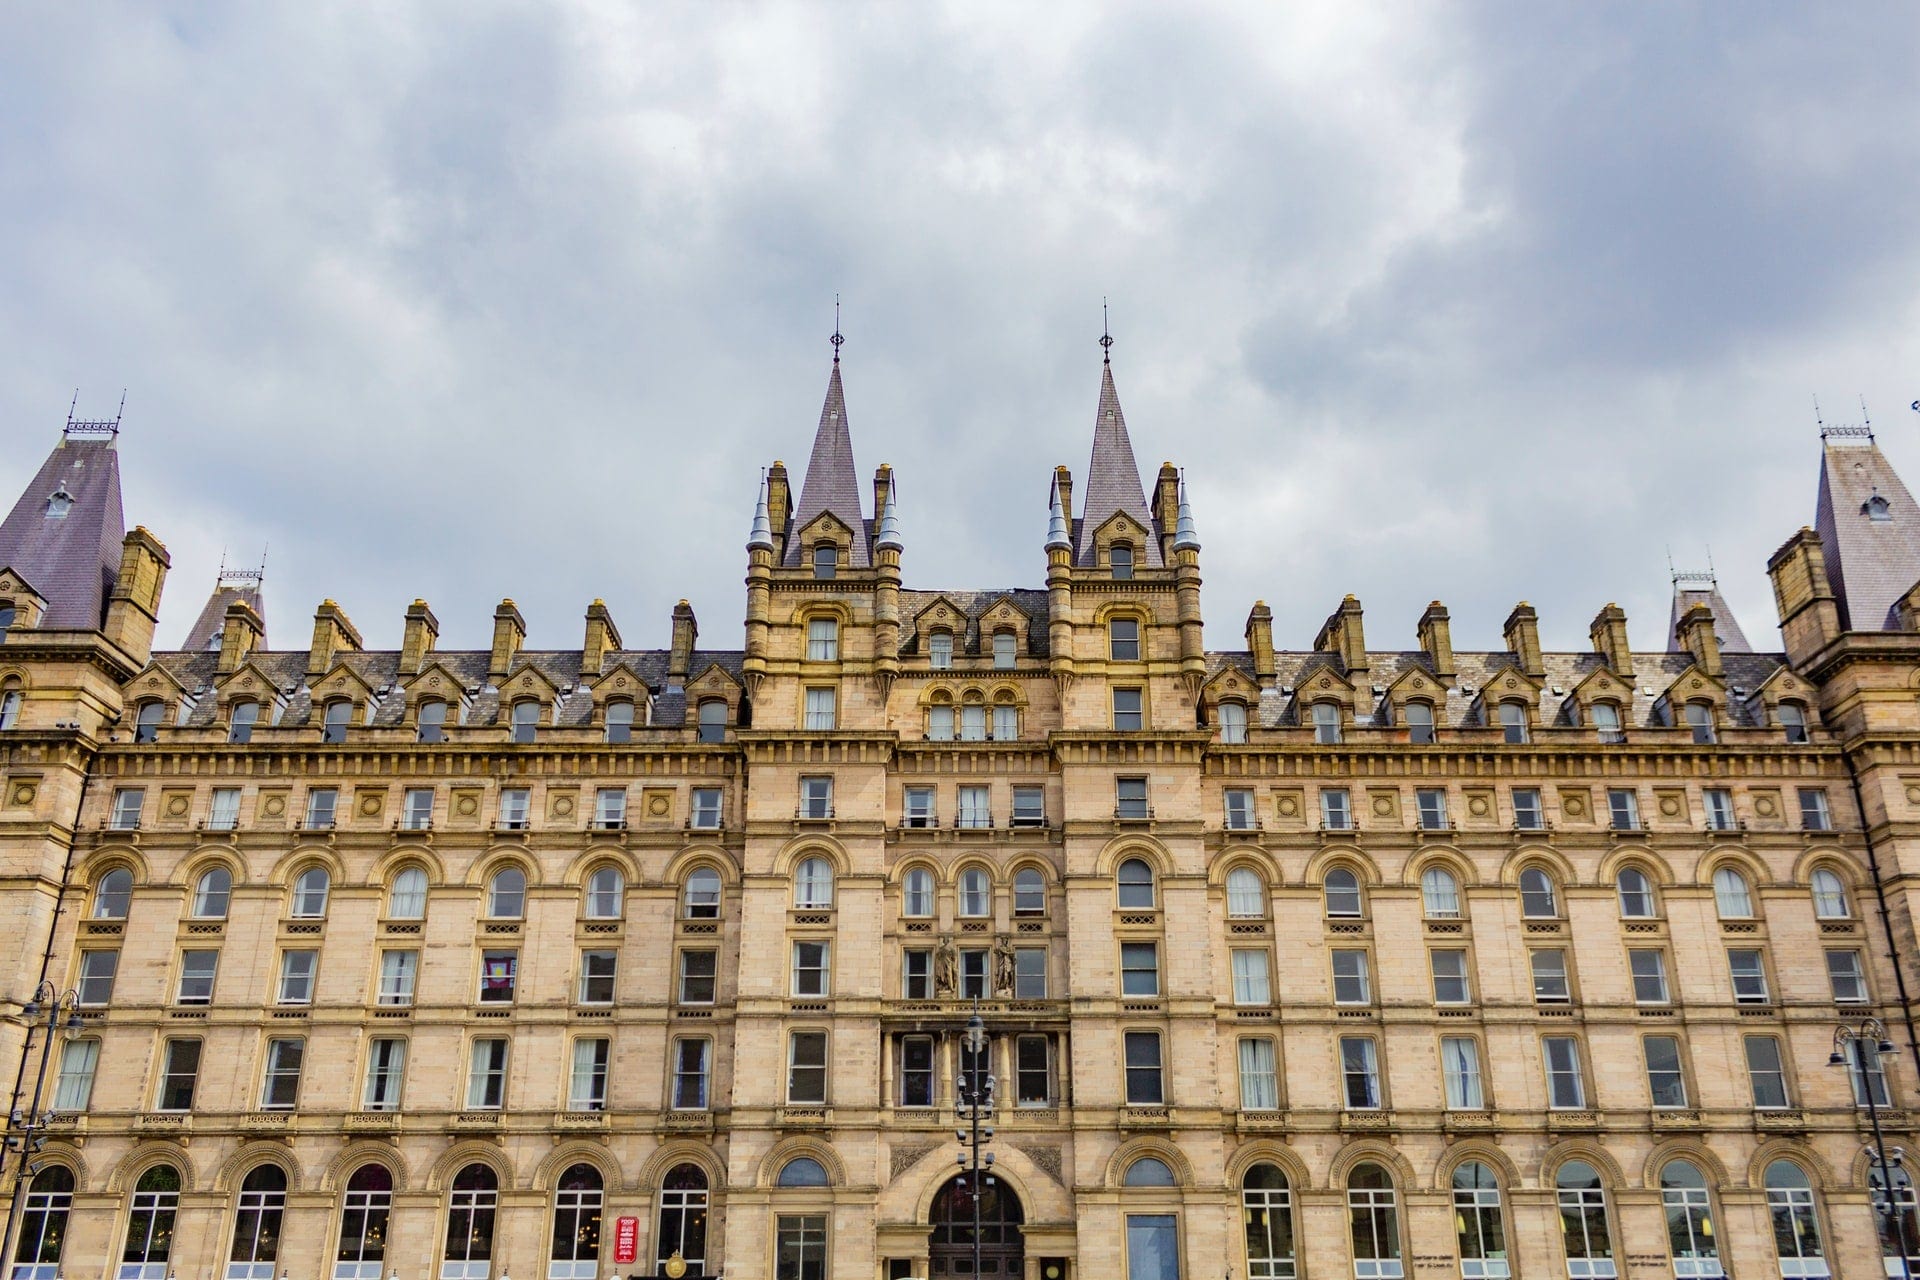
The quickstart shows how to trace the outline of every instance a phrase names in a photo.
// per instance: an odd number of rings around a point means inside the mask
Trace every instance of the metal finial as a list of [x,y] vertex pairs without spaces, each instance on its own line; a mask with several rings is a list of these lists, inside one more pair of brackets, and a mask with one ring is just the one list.
[[1868,412],[1867,405],[1863,393],[1859,398],[1861,403],[1863,426],[1871,431],[1871,421]]
[[1108,300],[1103,295],[1103,335],[1099,342],[1103,349],[1103,364],[1110,364],[1110,350],[1114,342],[1110,332],[1110,326],[1108,316]]
[[840,358],[840,349],[845,340],[841,332],[840,323],[840,297],[836,292],[835,301],[835,322],[834,331],[830,341],[834,349],[833,360],[837,365]]
[[1813,398],[1817,427],[1824,428],[1824,423],[1818,402],[1817,393]]

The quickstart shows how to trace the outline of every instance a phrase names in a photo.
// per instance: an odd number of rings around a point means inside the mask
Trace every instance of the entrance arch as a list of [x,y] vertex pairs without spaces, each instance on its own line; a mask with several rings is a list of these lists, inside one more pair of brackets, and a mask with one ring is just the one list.
[[[965,1174],[951,1179],[935,1194],[930,1213],[929,1263],[930,1277],[945,1280],[974,1280],[974,1203]],[[979,1280],[1019,1280],[1023,1274],[1024,1244],[1021,1229],[1025,1215],[1018,1196],[1003,1180],[991,1178],[983,1188],[980,1201],[980,1255]]]

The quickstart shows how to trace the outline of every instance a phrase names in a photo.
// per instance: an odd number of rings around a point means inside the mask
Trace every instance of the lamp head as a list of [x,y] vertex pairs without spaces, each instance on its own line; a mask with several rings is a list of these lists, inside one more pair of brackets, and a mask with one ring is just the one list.
[[1875,1050],[1882,1055],[1890,1055],[1896,1052],[1896,1046],[1889,1040],[1883,1039],[1878,1042]]
[[980,1053],[985,1047],[987,1040],[984,1021],[977,1012],[970,1016],[964,1035],[967,1048],[974,1054]]
[[1836,1067],[1845,1065],[1845,1060],[1841,1052],[1836,1048],[1830,1055],[1827,1065]]

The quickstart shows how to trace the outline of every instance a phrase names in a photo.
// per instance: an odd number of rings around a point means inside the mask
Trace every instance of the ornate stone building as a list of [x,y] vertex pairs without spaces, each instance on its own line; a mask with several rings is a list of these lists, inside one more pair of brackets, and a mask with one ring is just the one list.
[[[499,604],[488,651],[442,651],[427,603],[407,609],[398,648],[370,649],[337,604],[320,604],[306,648],[269,646],[258,575],[224,575],[180,652],[152,649],[168,553],[150,532],[123,530],[114,424],[71,423],[0,531],[0,854],[5,1062],[17,1063],[14,1136],[38,1151],[7,1157],[12,1277],[579,1280],[668,1269],[747,1280],[972,1276],[974,1202],[956,1182],[956,1086],[989,1067],[998,1088],[980,1233],[983,1276],[1086,1280],[1894,1275],[1919,1245],[1903,1170],[1893,1216],[1875,1212],[1870,1123],[1914,1142],[1913,898],[1920,830],[1920,511],[1868,434],[1828,433],[1815,516],[1770,562],[1785,652],[1754,652],[1710,580],[1678,578],[1667,646],[1635,653],[1619,607],[1597,611],[1590,652],[1545,652],[1531,606],[1511,611],[1501,652],[1456,652],[1439,602],[1378,649],[1348,595],[1303,652],[1276,649],[1268,606],[1253,604],[1238,652],[1203,647],[1200,538],[1175,468],[1140,479],[1110,369],[1103,367],[1089,471],[1050,474],[1041,587],[945,591],[906,586],[902,508],[888,467],[859,482],[837,360],[799,494],[779,462],[764,474],[748,540],[743,646],[708,650],[683,602],[663,649],[630,649],[598,600],[576,651],[529,651],[514,603]],[[1874,1015],[1891,1043],[1832,1066],[1835,1029]],[[983,1063],[960,1035],[976,1009],[988,1032]]]

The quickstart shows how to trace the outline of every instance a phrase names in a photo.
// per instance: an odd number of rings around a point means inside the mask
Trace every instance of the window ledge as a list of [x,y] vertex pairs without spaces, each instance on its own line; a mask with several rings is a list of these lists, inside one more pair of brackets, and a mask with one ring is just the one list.
[[1565,1132],[1570,1131],[1585,1132],[1599,1130],[1604,1126],[1604,1117],[1599,1111],[1590,1109],[1555,1109],[1547,1112],[1547,1128],[1553,1132]]
[[1235,1126],[1238,1132],[1268,1133],[1290,1129],[1290,1114],[1283,1109],[1266,1110],[1243,1110],[1236,1113]]
[[453,1128],[464,1130],[493,1130],[501,1127],[503,1116],[500,1110],[460,1111],[453,1116]]
[[1697,1109],[1689,1108],[1659,1108],[1651,1111],[1651,1128],[1656,1131],[1693,1130],[1701,1128],[1703,1124],[1701,1112]]
[[1482,1132],[1497,1129],[1499,1122],[1498,1112],[1481,1108],[1480,1110],[1449,1110],[1443,1114],[1443,1127],[1450,1132]]
[[369,1111],[347,1112],[345,1119],[346,1128],[353,1131],[389,1132],[399,1129],[399,1111]]
[[823,1105],[785,1105],[777,1109],[775,1117],[775,1127],[812,1129],[828,1127],[832,1124],[832,1109]]
[[1379,1132],[1394,1129],[1395,1117],[1391,1111],[1383,1109],[1364,1110],[1343,1110],[1340,1114],[1340,1129],[1344,1132]]

